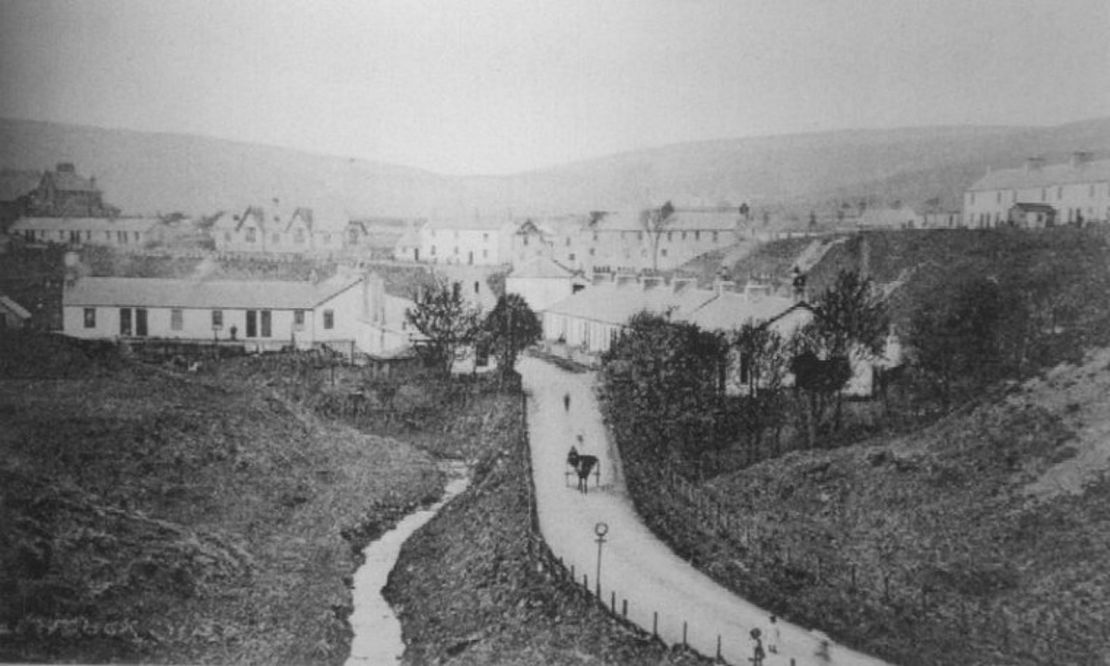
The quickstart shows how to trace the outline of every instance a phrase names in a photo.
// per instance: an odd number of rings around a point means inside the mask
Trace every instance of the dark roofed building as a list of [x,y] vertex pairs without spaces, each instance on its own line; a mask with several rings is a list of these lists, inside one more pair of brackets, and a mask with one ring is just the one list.
[[41,217],[104,217],[109,216],[114,212],[103,205],[102,192],[97,186],[95,177],[86,178],[78,174],[73,163],[59,163],[54,171],[47,171],[43,173],[36,189],[30,196],[28,213]]
[[42,178],[42,173],[35,171],[4,169],[0,171],[0,233],[4,232],[13,221],[26,214],[30,202],[31,196],[37,188]]

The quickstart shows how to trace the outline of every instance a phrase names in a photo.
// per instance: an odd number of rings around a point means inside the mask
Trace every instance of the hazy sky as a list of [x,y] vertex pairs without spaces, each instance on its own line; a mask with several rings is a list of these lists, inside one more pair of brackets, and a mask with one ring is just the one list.
[[734,0],[490,2],[484,0],[308,2],[0,1],[0,115],[134,129],[194,133],[403,164],[445,173],[502,173],[672,142],[835,129],[958,124],[1055,124],[1110,114],[1110,0]]

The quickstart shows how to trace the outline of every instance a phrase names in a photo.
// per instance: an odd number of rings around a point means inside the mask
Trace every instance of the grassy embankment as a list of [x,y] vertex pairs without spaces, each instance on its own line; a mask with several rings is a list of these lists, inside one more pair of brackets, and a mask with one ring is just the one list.
[[[819,627],[849,644],[904,664],[1095,664],[1110,661],[1110,581],[1103,566],[1110,556],[1110,483],[1105,474],[1110,453],[1110,356],[1103,352],[1076,366],[1062,366],[1021,383],[999,384],[975,395],[960,410],[916,432],[880,437],[835,450],[794,452],[702,483],[673,489],[628,465],[631,487],[639,508],[655,531],[707,573],[744,595],[804,625]],[[1039,234],[965,231],[869,234],[871,268],[878,280],[909,279],[893,308],[896,321],[904,322],[921,290],[914,280],[918,272],[973,271],[991,275],[1058,273],[1077,280],[1076,267],[1098,262],[1099,236],[1065,229]],[[860,246],[857,237],[832,251],[815,276],[858,265]]]
[[152,662],[339,663],[346,659],[350,597],[346,582],[357,564],[356,550],[414,505],[439,496],[442,481],[430,458],[415,448],[322,420],[264,388],[239,381],[178,374],[121,359],[112,348],[90,349],[59,338],[5,337],[0,355],[0,409],[5,425],[0,431],[0,563],[0,659],[22,661],[137,661]]

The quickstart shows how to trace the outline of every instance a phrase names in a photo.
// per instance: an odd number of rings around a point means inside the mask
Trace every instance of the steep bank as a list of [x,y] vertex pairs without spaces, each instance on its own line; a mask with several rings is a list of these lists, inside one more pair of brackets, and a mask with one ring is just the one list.
[[226,377],[188,375],[135,364],[107,349],[85,349],[62,339],[3,339],[3,357],[21,360],[6,367],[24,378],[0,380],[0,525],[0,619],[0,660],[288,663],[341,663],[347,655],[349,598],[346,583],[357,563],[356,551],[410,508],[440,495],[442,481],[430,457],[400,442],[366,435],[313,416],[268,390]]

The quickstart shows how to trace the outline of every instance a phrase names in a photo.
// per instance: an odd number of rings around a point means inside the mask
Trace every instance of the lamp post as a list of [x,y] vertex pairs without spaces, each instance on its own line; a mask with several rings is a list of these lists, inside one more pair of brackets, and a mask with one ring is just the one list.
[[595,524],[594,530],[596,537],[596,541],[598,545],[598,551],[595,582],[598,596],[600,596],[601,587],[600,583],[601,579],[601,571],[602,549],[604,543],[609,529],[608,525],[604,522],[599,522]]

